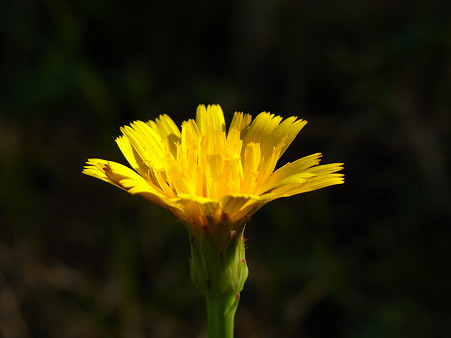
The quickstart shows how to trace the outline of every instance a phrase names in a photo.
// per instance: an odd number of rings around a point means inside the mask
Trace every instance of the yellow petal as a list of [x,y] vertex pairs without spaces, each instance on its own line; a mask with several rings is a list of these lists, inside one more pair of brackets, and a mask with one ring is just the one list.
[[121,188],[119,185],[109,179],[106,174],[104,168],[108,161],[102,159],[92,158],[87,160],[86,165],[83,170],[83,174],[85,174],[102,180],[108,183],[112,184]]
[[131,166],[135,170],[142,176],[146,176],[150,168],[144,163],[144,161],[130,143],[129,139],[125,136],[120,136],[116,138],[116,142],[118,145],[122,153]]
[[286,197],[319,189],[329,186],[334,185],[340,184],[344,183],[344,174],[331,173],[333,174],[317,175],[313,176],[304,181],[306,182],[288,184],[282,185],[271,190],[270,193],[278,195],[277,199],[278,197]]
[[242,193],[247,193],[251,194],[254,192],[258,177],[261,158],[260,144],[256,143],[249,143],[246,147],[244,151],[244,155],[242,160],[243,164],[243,176],[241,190]]
[[315,174],[307,172],[303,172],[298,174],[292,175],[278,182],[271,188],[271,192],[275,192],[276,190],[275,189],[282,186],[286,186],[299,185],[303,184],[313,177],[315,176]]
[[254,120],[250,126],[243,141],[243,147],[245,147],[250,143],[259,143],[261,147],[262,156],[269,155],[272,150],[272,144],[271,135],[277,127],[281,121],[282,117],[276,115],[264,112],[258,115]]
[[219,202],[211,199],[202,197],[189,195],[181,194],[179,199],[176,200],[178,205],[182,208],[185,218],[189,223],[194,224],[201,226],[213,225],[217,223],[218,218],[220,214],[220,206]]
[[308,170],[309,173],[313,173],[317,175],[321,175],[333,173],[337,172],[343,169],[343,163],[331,163],[329,164],[321,165],[310,168]]
[[124,178],[126,179],[121,180],[121,184],[122,188],[126,190],[131,194],[138,195],[147,199],[154,203],[166,208],[175,209],[179,209],[179,207],[170,200],[166,195],[146,184],[148,182],[144,182],[129,178]]
[[[158,130],[162,138],[169,138],[172,136],[175,138],[171,139],[175,142],[176,142],[180,140],[181,134],[179,129],[172,119],[171,119],[168,115],[164,114],[158,117],[155,121],[157,126],[158,126]],[[151,122],[153,121],[148,121]]]
[[159,116],[155,121],[148,121],[147,124],[153,129],[158,132],[164,142],[170,151],[173,157],[175,157],[177,148],[176,149],[176,144],[180,142],[181,138],[181,134],[179,129],[172,119],[168,115],[164,114]]
[[222,212],[228,215],[232,221],[241,219],[244,217],[249,217],[259,209],[264,203],[260,196],[256,195],[242,194],[231,194],[223,197],[221,201],[221,206]]
[[[233,130],[237,131],[239,136],[243,131],[247,130],[247,129],[251,123],[253,117],[249,114],[244,114],[241,112],[235,112],[231,122],[231,124],[229,128],[229,133]],[[241,135],[241,138],[244,138],[244,135]]]
[[293,175],[299,174],[308,169],[317,165],[320,161],[321,153],[317,153],[310,155],[306,156],[291,163],[286,164],[271,174],[269,178],[265,181],[259,187],[258,193],[264,193],[272,189],[282,180]]
[[206,109],[204,105],[199,105],[197,109],[196,116],[196,122],[199,128],[199,130],[202,134],[206,134],[213,131],[218,131],[225,132],[225,121],[222,109],[219,105],[208,105]]
[[300,131],[308,122],[304,120],[297,120],[297,117],[292,116],[286,119],[280,123],[268,139],[268,148],[281,146],[280,156],[282,156],[285,151],[295,138]]
[[164,166],[162,159],[163,157],[162,140],[160,135],[147,124],[141,121],[136,121],[129,126],[122,127],[121,130],[128,139],[133,147],[146,164],[153,167],[158,170],[163,168]]

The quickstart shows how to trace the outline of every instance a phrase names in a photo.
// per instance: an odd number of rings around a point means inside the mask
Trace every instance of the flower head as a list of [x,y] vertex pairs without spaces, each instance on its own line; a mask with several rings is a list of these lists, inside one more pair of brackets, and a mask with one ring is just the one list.
[[180,130],[169,116],[163,114],[153,121],[144,122],[135,120],[131,125],[120,128],[123,134],[116,139],[117,144],[132,168],[110,161],[93,158],[89,159],[83,173],[100,179],[117,186],[133,194],[140,195],[165,208],[192,229],[221,224],[244,224],[249,217],[265,204],[276,199],[306,192],[337,184],[344,183],[343,173],[336,173],[342,169],[342,163],[319,165],[321,154],[316,153],[286,164],[275,171],[277,162],[299,132],[307,122],[292,116],[286,119],[266,112],[260,113],[253,121],[251,115],[236,112],[227,131],[222,108],[218,105],[201,106],[197,108],[196,119],[183,122]]

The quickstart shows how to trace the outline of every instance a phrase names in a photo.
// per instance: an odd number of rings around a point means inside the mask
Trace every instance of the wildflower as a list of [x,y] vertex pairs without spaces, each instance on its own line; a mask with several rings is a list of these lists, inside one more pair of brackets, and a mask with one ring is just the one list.
[[132,169],[116,162],[93,158],[89,159],[83,173],[98,178],[134,194],[139,195],[165,208],[186,226],[191,240],[191,278],[207,297],[207,304],[220,301],[227,311],[234,313],[238,302],[237,296],[243,287],[248,272],[244,254],[244,228],[251,215],[267,203],[276,199],[343,183],[342,163],[319,165],[321,154],[317,153],[302,158],[276,169],[277,162],[297,135],[307,122],[295,117],[285,119],[266,112],[261,113],[253,121],[251,115],[236,111],[227,132],[223,113],[220,105],[201,105],[197,108],[196,119],[184,121],[180,130],[168,115],[161,115],[153,121],[137,121],[121,128],[123,134],[115,140]]
[[342,163],[319,165],[321,154],[317,153],[304,157],[275,170],[277,162],[299,132],[307,122],[293,117],[285,119],[266,112],[260,114],[252,121],[251,115],[238,112],[234,114],[230,127],[227,133],[223,112],[219,105],[204,106],[200,105],[197,110],[196,119],[183,122],[180,130],[168,115],[162,115],[155,120],[146,122],[136,121],[130,125],[121,128],[123,135],[116,139],[118,146],[133,169],[112,161],[93,158],[89,159],[83,172],[117,186],[133,194],[140,195],[167,209],[182,222],[201,227],[219,224],[226,219],[231,223],[241,222],[269,202],[276,199],[315,190],[332,185],[343,183],[343,174],[336,173],[342,169]]

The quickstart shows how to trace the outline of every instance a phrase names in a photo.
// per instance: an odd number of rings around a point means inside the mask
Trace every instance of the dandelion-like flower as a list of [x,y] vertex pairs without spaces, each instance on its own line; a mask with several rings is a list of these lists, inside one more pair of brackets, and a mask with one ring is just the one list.
[[290,117],[284,120],[279,116],[265,112],[260,113],[253,121],[251,115],[236,111],[227,131],[222,108],[218,105],[201,106],[197,107],[196,119],[183,122],[180,130],[168,115],[161,115],[153,121],[137,121],[121,128],[123,135],[116,139],[117,144],[132,168],[112,161],[94,158],[89,159],[83,173],[98,178],[134,194],[139,195],[165,208],[185,225],[190,235],[192,252],[191,265],[191,275],[194,282],[207,296],[207,300],[231,294],[225,307],[236,309],[237,301],[235,297],[241,290],[247,275],[247,268],[244,256],[244,227],[250,216],[267,203],[276,199],[343,183],[342,163],[319,165],[321,154],[316,153],[286,164],[276,170],[277,162],[297,135],[307,122],[296,117]]
[[133,169],[115,162],[95,158],[89,159],[83,172],[117,186],[133,194],[140,195],[167,209],[177,218],[185,223],[200,227],[211,226],[227,220],[231,223],[236,223],[251,215],[267,203],[276,199],[315,190],[332,185],[343,183],[343,175],[337,172],[343,168],[341,163],[318,165],[322,154],[318,153],[304,157],[275,170],[277,162],[299,132],[307,122],[292,116],[282,121],[282,117],[265,112],[261,113],[252,121],[251,115],[236,111],[227,132],[222,108],[218,105],[200,106],[197,110],[196,119],[183,122],[180,130],[168,115],[161,115],[154,121],[143,122],[138,121],[121,128],[123,135],[116,139],[118,146]]

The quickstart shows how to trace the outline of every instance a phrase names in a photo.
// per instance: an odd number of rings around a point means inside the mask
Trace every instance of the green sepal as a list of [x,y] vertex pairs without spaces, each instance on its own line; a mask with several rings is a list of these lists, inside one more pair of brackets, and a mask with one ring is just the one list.
[[236,227],[226,223],[211,226],[207,226],[200,228],[196,231],[189,231],[191,248],[190,268],[190,272],[193,282],[206,296],[221,297],[234,297],[241,292],[248,275],[248,270],[245,258],[245,240],[243,235],[244,229],[244,225]]

